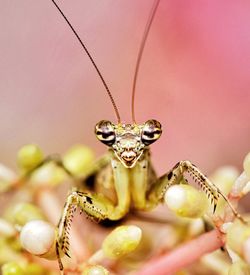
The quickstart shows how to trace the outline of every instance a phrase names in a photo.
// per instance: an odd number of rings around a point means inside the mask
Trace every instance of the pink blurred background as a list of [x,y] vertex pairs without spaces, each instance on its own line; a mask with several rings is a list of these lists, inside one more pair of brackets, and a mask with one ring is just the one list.
[[[250,27],[250,1],[218,1],[170,0],[161,2],[155,18],[145,50],[139,75],[136,98],[136,111],[138,123],[153,118],[160,120],[164,130],[162,138],[152,147],[155,166],[160,173],[165,172],[181,159],[189,159],[197,165],[206,173],[223,164],[233,164],[241,167],[242,160],[250,148]],[[103,119],[115,120],[114,112],[103,87],[88,59],[70,30],[50,1],[40,0],[7,1],[1,0],[0,5],[0,145],[0,161],[14,168],[17,149],[24,144],[34,142],[40,145],[46,153],[62,153],[71,145],[81,142],[93,147],[98,156],[107,149],[96,140],[93,132],[94,124]],[[93,55],[115,98],[124,122],[131,122],[130,102],[132,82],[136,57],[146,20],[153,1],[111,0],[102,1],[98,0],[57,1],[58,2]]]

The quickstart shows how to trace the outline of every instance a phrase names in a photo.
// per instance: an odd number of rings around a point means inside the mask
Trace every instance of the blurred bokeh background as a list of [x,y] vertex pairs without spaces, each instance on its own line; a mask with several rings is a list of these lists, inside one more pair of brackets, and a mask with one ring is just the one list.
[[[181,159],[189,159],[197,165],[206,173],[223,164],[232,164],[241,167],[242,160],[250,148],[250,27],[250,1],[228,1],[161,0],[145,49],[139,75],[136,98],[136,110],[137,120],[141,123],[152,117],[161,121],[164,130],[162,138],[153,147],[153,157],[157,170],[161,173],[166,171]],[[102,85],[90,62],[67,25],[49,0],[36,0],[10,1],[0,0],[0,162],[15,168],[16,152],[20,146],[33,142],[39,144],[47,154],[54,153],[62,153],[75,143],[83,143],[93,147],[98,156],[107,149],[96,140],[93,131],[94,125],[101,119],[115,120],[114,111]],[[77,0],[73,1],[57,1],[93,55],[113,94],[124,122],[131,122],[130,106],[132,81],[137,53],[152,1],[114,0]]]

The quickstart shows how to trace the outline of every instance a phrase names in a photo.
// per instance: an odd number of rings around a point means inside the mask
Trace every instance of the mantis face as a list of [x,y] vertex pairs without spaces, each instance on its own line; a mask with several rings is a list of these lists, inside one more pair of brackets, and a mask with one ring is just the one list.
[[133,168],[137,161],[141,156],[146,148],[160,137],[162,132],[161,125],[158,121],[151,119],[140,125],[136,124],[113,124],[111,121],[103,120],[96,124],[95,131],[96,137],[103,143],[111,148],[114,152],[117,157],[122,163],[126,168]]

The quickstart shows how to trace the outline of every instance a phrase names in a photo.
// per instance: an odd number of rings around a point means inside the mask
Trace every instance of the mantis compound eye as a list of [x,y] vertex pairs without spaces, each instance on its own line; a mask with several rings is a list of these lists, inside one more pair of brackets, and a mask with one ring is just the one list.
[[96,136],[98,139],[99,140],[106,145],[110,146],[114,144],[116,138],[115,133],[114,126],[112,122],[105,120],[101,120],[103,121],[98,122],[95,127],[95,132]]
[[149,145],[156,141],[156,140],[160,138],[162,132],[161,125],[158,121],[151,119],[153,120],[150,120],[146,121],[143,127],[141,137],[142,142],[146,145]]

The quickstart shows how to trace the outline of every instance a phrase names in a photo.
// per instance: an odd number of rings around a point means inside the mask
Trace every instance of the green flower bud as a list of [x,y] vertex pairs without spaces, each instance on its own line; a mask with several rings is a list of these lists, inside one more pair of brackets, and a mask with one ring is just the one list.
[[41,210],[36,206],[30,203],[19,203],[15,205],[10,207],[11,208],[7,209],[5,216],[7,220],[8,220],[15,225],[22,226],[26,224],[28,222],[32,220],[38,220],[45,219],[45,218]]
[[81,176],[85,175],[92,166],[95,158],[93,152],[89,147],[81,145],[76,145],[70,149],[64,156],[63,159],[63,163],[66,168],[74,175],[77,176]]
[[95,265],[91,266],[86,267],[82,273],[82,275],[109,275],[109,271],[103,267],[99,265]]
[[15,184],[17,180],[17,176],[12,170],[1,164],[0,165],[0,193],[5,192],[12,188]]
[[37,169],[32,175],[31,178],[31,183],[32,185],[37,187],[40,186],[55,186],[61,183],[65,180],[66,176],[66,175],[62,168],[58,167],[55,163],[50,162]]
[[238,261],[234,263],[230,266],[230,267],[228,271],[228,275],[250,275],[250,266],[245,263],[242,261]]
[[228,228],[226,237],[226,241],[229,247],[230,248],[237,253],[242,256],[243,254],[243,249],[245,241],[250,237],[250,226],[247,225],[238,220],[235,220],[232,225]]
[[17,160],[19,167],[26,171],[28,171],[34,168],[42,162],[44,158],[43,154],[41,150],[37,145],[33,144],[29,144],[22,147],[19,151],[17,156]]
[[32,275],[42,275],[47,274],[47,273],[43,267],[35,263],[29,263],[25,266],[24,271],[25,269],[25,274]]
[[25,275],[24,271],[20,265],[18,263],[14,262],[9,262],[5,264],[2,267],[2,275]]
[[212,182],[226,195],[230,192],[235,181],[238,177],[239,176],[239,172],[235,167],[231,166],[224,166],[218,169],[209,177]]
[[181,217],[194,218],[202,217],[207,210],[208,208],[208,200],[204,192],[200,191],[189,185],[174,185],[169,188],[166,192],[164,198],[165,202],[170,209],[177,215]]
[[[25,259],[22,253],[20,253],[21,251],[20,243],[18,238],[12,238],[0,237],[0,265],[10,262],[16,262],[21,263],[25,261]],[[1,275],[1,270],[0,273]]]
[[105,256],[111,259],[117,259],[135,250],[139,244],[140,242],[142,233],[140,228],[136,226],[130,225],[126,226],[120,226],[115,229],[107,236],[103,242],[102,247],[103,252]]
[[0,219],[0,236],[8,237],[12,237],[16,235],[17,232],[13,225],[7,221],[1,218]]

